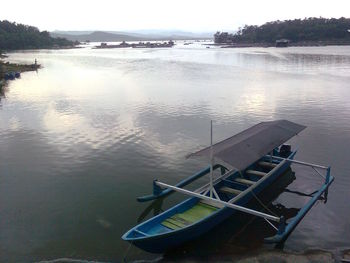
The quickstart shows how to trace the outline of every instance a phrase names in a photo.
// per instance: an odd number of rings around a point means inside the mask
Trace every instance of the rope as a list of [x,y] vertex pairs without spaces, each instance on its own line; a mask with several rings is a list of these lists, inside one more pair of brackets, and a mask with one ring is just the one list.
[[299,149],[299,142],[300,144],[299,138],[299,134],[296,134],[296,148]]
[[277,229],[268,219],[264,218],[265,221],[273,228],[277,231],[278,231],[278,227]]
[[311,166],[314,171],[324,179],[326,179],[326,177],[319,172],[315,167]]
[[255,194],[251,189],[250,191],[254,197],[260,204],[263,208],[275,216],[277,217],[279,216],[272,211],[266,206],[262,203],[262,202]]
[[133,242],[133,240],[132,240],[129,245],[123,257],[123,262],[127,262],[126,258],[129,252]]
[[[264,209],[268,211],[275,216],[277,217],[279,216],[272,211],[266,206],[263,203],[255,194],[253,191],[250,191],[254,197],[260,204]],[[274,230],[278,231],[278,228],[275,227],[275,225],[265,218],[264,219],[273,229],[274,227]]]

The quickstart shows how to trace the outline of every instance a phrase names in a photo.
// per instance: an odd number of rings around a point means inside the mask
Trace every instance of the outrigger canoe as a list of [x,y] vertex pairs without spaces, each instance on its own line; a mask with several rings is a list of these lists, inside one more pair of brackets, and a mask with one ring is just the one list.
[[[138,201],[143,202],[161,198],[176,191],[191,197],[164,212],[134,227],[125,233],[121,238],[146,251],[154,253],[160,253],[197,238],[239,211],[263,218],[276,230],[276,235],[264,239],[266,243],[279,243],[284,242],[297,225],[316,202],[328,193],[328,188],[335,178],[330,175],[330,167],[293,160],[297,150],[292,150],[290,145],[283,144],[307,127],[285,120],[263,122],[229,138],[189,155],[189,157],[200,156],[210,158],[211,162],[210,166],[197,173],[174,186],[154,180],[153,185],[153,195],[139,197]],[[283,216],[279,217],[245,207],[247,203],[275,181],[288,169],[292,163],[311,167],[325,180],[321,188],[317,191],[303,208],[299,210],[298,214],[287,222]],[[189,191],[182,187],[207,174],[210,174],[210,182],[194,191]],[[212,172],[217,169],[221,170],[220,176],[214,178]],[[320,169],[326,170],[324,175]]]

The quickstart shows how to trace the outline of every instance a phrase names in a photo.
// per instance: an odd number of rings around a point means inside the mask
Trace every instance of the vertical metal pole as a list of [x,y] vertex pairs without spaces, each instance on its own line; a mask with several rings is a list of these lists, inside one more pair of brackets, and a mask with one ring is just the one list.
[[213,134],[212,125],[212,121],[211,119],[210,126],[210,144],[211,142],[210,151],[210,196],[212,199],[213,195]]
[[330,179],[330,170],[331,168],[330,165],[327,169],[326,177],[325,182],[325,184],[328,184]]
[[153,195],[157,196],[157,195],[161,194],[162,190],[161,187],[156,184],[157,180],[158,181],[157,179],[153,181]]
[[[330,177],[330,171],[331,167],[329,167],[331,166],[327,167],[327,171],[325,181],[326,186],[328,183],[329,185]],[[328,187],[327,187],[324,193],[324,203],[326,203],[328,199]]]
[[285,231],[286,225],[286,221],[284,216],[282,216],[281,215],[280,220],[277,233],[280,235],[284,233]]

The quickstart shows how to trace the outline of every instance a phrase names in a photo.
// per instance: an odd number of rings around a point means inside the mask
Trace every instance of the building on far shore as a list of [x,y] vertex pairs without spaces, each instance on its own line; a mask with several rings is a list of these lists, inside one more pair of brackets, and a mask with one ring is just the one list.
[[286,39],[278,39],[280,40],[276,40],[276,47],[288,47],[290,40]]

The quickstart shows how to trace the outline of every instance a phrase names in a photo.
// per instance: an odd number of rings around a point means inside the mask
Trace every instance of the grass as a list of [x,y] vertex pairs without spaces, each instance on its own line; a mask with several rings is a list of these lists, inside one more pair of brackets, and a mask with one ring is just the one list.
[[6,62],[2,62],[1,60],[0,65],[0,79],[3,79],[5,73],[14,72],[21,72],[32,71],[36,70],[41,67],[40,66],[39,64],[17,64]]
[[[4,80],[4,77],[6,73],[15,72],[20,72],[20,73],[28,71],[34,71],[40,68],[41,66],[38,64],[18,64],[14,63],[4,62],[0,60],[0,92],[2,91],[5,86],[7,82],[7,81]],[[2,57],[4,56],[0,54]]]

